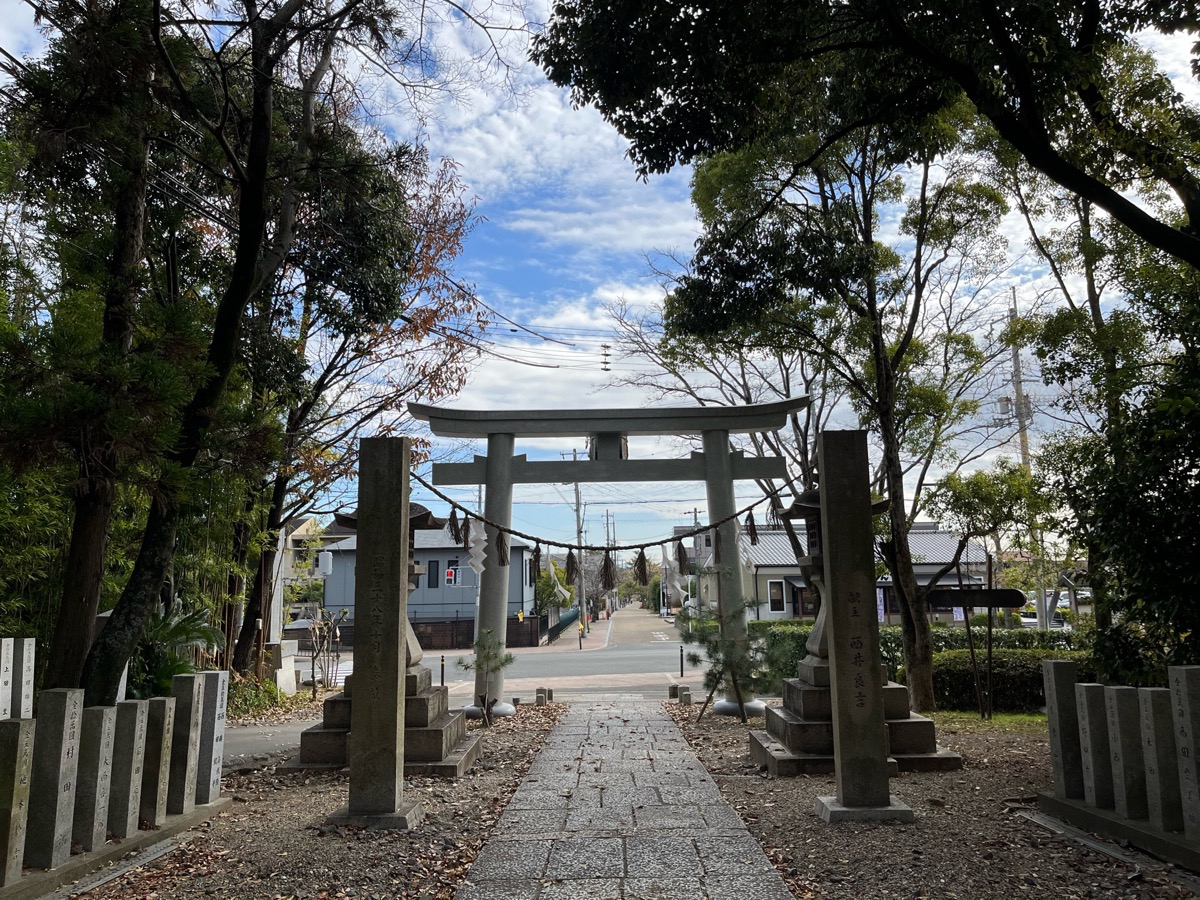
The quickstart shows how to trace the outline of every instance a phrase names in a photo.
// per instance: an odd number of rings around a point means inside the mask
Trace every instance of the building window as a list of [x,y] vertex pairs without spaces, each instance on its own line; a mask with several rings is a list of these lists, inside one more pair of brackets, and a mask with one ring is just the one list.
[[780,613],[784,612],[784,581],[768,581],[769,608],[771,613]]
[[430,589],[435,589],[439,587],[440,571],[440,562],[437,560],[430,560],[428,563],[427,580],[427,587]]
[[533,559],[529,559],[527,562],[528,580],[528,586],[536,586],[537,576],[537,572],[535,568]]
[[459,560],[457,558],[453,559],[449,559],[446,564],[446,586],[455,586],[460,584]]

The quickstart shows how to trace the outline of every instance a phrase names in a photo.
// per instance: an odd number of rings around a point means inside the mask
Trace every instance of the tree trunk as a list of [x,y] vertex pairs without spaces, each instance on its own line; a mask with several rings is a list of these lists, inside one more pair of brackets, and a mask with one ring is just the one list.
[[115,498],[115,489],[111,477],[95,477],[81,480],[74,499],[74,518],[65,569],[62,598],[56,621],[43,683],[45,688],[76,688],[80,686],[84,663],[93,641],[108,538],[108,526]]
[[85,663],[82,682],[85,689],[85,706],[115,705],[121,675],[143,633],[147,622],[160,596],[159,591],[173,556],[179,513],[179,507],[169,499],[152,505],[133,572],[106,626],[94,643]]
[[286,475],[277,473],[272,484],[271,504],[269,508],[264,547],[259,557],[254,583],[248,595],[242,624],[231,662],[234,671],[246,673],[250,668],[258,632],[257,622],[261,619],[265,629],[267,616],[271,613],[269,599],[273,595],[275,562],[277,554],[278,537],[282,526],[283,505],[286,499],[289,481]]

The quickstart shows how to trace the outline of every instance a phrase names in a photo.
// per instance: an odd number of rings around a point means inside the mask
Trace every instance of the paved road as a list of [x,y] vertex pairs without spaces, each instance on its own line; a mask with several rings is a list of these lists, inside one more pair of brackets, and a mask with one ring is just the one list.
[[[669,684],[681,682],[699,684],[701,671],[684,664],[684,678],[680,678],[680,640],[674,624],[640,608],[626,607],[607,620],[594,622],[581,650],[576,633],[565,632],[555,644],[534,648],[514,648],[514,664],[506,670],[504,696],[531,702],[538,686],[553,687],[556,701],[611,699],[632,700],[666,698]],[[303,721],[271,726],[229,726],[226,737],[226,765],[236,769],[298,748],[299,734],[313,722]],[[469,655],[469,650],[427,654],[423,662],[431,668],[435,684],[442,680],[442,656],[445,660],[444,678],[453,708],[470,702],[473,692],[473,677],[456,666],[457,659]],[[338,670],[337,684],[353,671],[353,653],[343,653]]]

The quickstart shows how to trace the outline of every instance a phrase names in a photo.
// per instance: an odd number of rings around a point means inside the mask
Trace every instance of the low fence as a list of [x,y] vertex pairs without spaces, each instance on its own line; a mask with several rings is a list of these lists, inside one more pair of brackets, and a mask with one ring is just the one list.
[[162,828],[169,816],[187,815],[220,799],[229,672],[221,671],[174,677],[171,697],[123,701],[111,707],[84,707],[81,689],[50,689],[38,693],[36,718],[27,717],[32,708],[32,679],[13,709],[22,715],[0,721],[0,889],[21,882],[23,865],[36,871],[59,868],[71,858],[73,842],[83,854],[101,851],[110,839],[124,841],[138,834],[140,824],[151,830]]
[[1055,794],[1039,796],[1039,806],[1046,812],[1085,829],[1122,840],[1172,862],[1200,871],[1200,666],[1170,667],[1167,688],[1146,688],[1079,683],[1075,662],[1046,660],[1043,664]]

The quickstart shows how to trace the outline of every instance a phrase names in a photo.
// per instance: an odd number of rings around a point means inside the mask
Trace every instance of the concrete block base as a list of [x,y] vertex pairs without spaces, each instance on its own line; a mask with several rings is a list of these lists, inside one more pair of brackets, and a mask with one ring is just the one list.
[[[742,713],[736,699],[727,699],[715,701],[712,706],[713,713],[719,715],[738,716]],[[767,707],[763,701],[755,699],[745,700],[743,705],[746,717],[762,717],[765,713]]]
[[423,809],[418,802],[405,802],[395,813],[367,815],[351,815],[348,807],[343,807],[329,817],[328,822],[337,825],[346,825],[374,830],[410,830],[418,826],[423,817]]
[[890,821],[909,823],[916,821],[912,809],[898,799],[895,795],[890,795],[888,806],[872,807],[848,807],[843,805],[833,796],[820,796],[816,799],[815,812],[824,821],[831,824],[842,822],[886,822]]
[[1115,811],[1090,807],[1083,800],[1061,799],[1045,794],[1038,794],[1038,807],[1048,815],[1087,831],[1097,833],[1119,841],[1124,841],[1159,858],[1200,873],[1200,847],[1181,832],[1164,832],[1156,829],[1146,820],[1128,820],[1117,815]]

